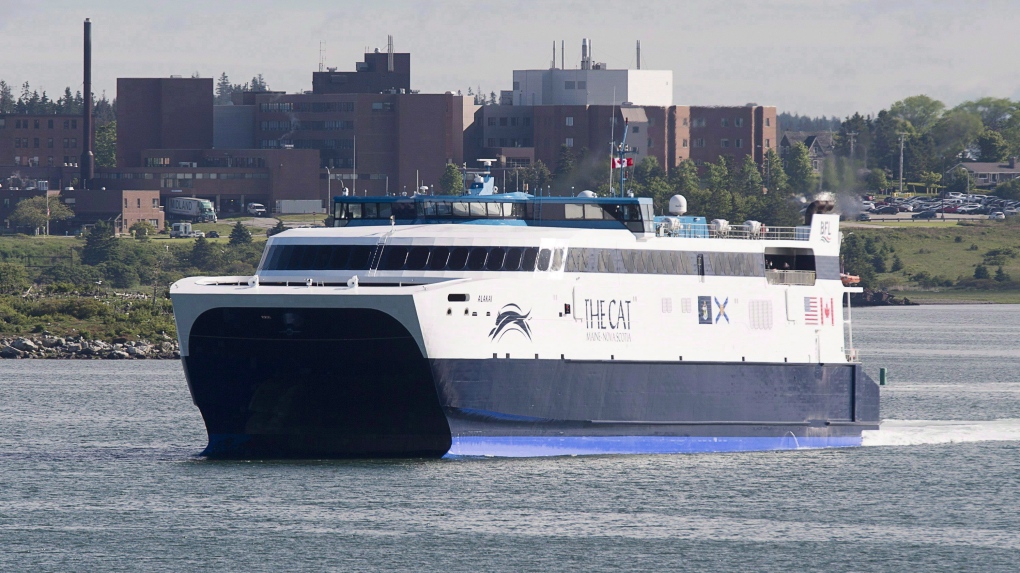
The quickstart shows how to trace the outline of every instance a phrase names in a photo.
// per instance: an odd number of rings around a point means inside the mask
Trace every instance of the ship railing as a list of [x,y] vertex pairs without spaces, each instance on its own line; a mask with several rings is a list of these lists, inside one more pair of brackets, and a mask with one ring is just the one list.
[[785,270],[765,269],[765,275],[768,283],[774,285],[800,285],[813,286],[815,283],[816,275],[815,271],[799,270]]
[[809,240],[810,227],[770,227],[763,225],[719,225],[708,223],[685,223],[655,222],[655,234],[659,236],[687,238],[717,238],[759,240],[790,240],[805,241]]

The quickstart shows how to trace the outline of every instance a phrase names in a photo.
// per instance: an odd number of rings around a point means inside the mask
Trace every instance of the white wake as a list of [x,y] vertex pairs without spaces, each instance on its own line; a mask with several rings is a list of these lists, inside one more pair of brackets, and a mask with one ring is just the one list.
[[879,430],[863,432],[863,446],[903,446],[993,441],[1020,441],[1020,419],[1002,419],[989,421],[947,421],[925,420],[887,420],[882,422]]

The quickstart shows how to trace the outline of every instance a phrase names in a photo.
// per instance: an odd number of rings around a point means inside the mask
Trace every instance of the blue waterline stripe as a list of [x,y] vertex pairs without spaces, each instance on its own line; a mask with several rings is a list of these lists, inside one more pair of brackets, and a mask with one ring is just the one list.
[[453,438],[451,448],[445,457],[477,456],[492,457],[535,457],[577,455],[636,454],[667,454],[811,449],[860,446],[863,439],[859,436],[815,437],[796,437],[789,435],[781,437],[701,437],[639,436],[556,437],[491,436],[485,437],[462,436]]

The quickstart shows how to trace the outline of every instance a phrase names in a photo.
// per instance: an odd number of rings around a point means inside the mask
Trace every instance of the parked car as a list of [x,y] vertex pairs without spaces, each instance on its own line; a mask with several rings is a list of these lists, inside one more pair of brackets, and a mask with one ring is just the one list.
[[899,208],[894,205],[889,205],[877,208],[874,212],[878,214],[891,214],[895,215],[895,214],[899,213]]
[[871,216],[867,213],[861,213],[857,215],[856,220],[859,221],[871,221]]
[[1006,217],[1004,213],[1000,211],[996,211],[989,214],[988,217],[991,220],[1005,220]]
[[937,217],[937,213],[933,210],[928,210],[917,213],[912,214],[912,219],[933,219]]
[[900,212],[911,212],[914,210],[913,205],[905,203],[900,203],[897,207]]
[[210,231],[206,236],[209,238],[219,238],[220,236],[218,232],[216,231]]

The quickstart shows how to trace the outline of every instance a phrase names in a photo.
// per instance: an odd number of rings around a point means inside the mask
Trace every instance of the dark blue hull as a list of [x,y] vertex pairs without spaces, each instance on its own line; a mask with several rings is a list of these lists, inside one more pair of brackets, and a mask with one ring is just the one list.
[[194,323],[184,364],[193,396],[204,417],[210,438],[206,456],[230,458],[285,458],[503,456],[744,451],[849,446],[859,445],[862,431],[879,427],[878,386],[856,365],[596,361],[496,359],[472,360],[426,360],[411,335],[391,316],[369,309],[233,309],[210,309]]

